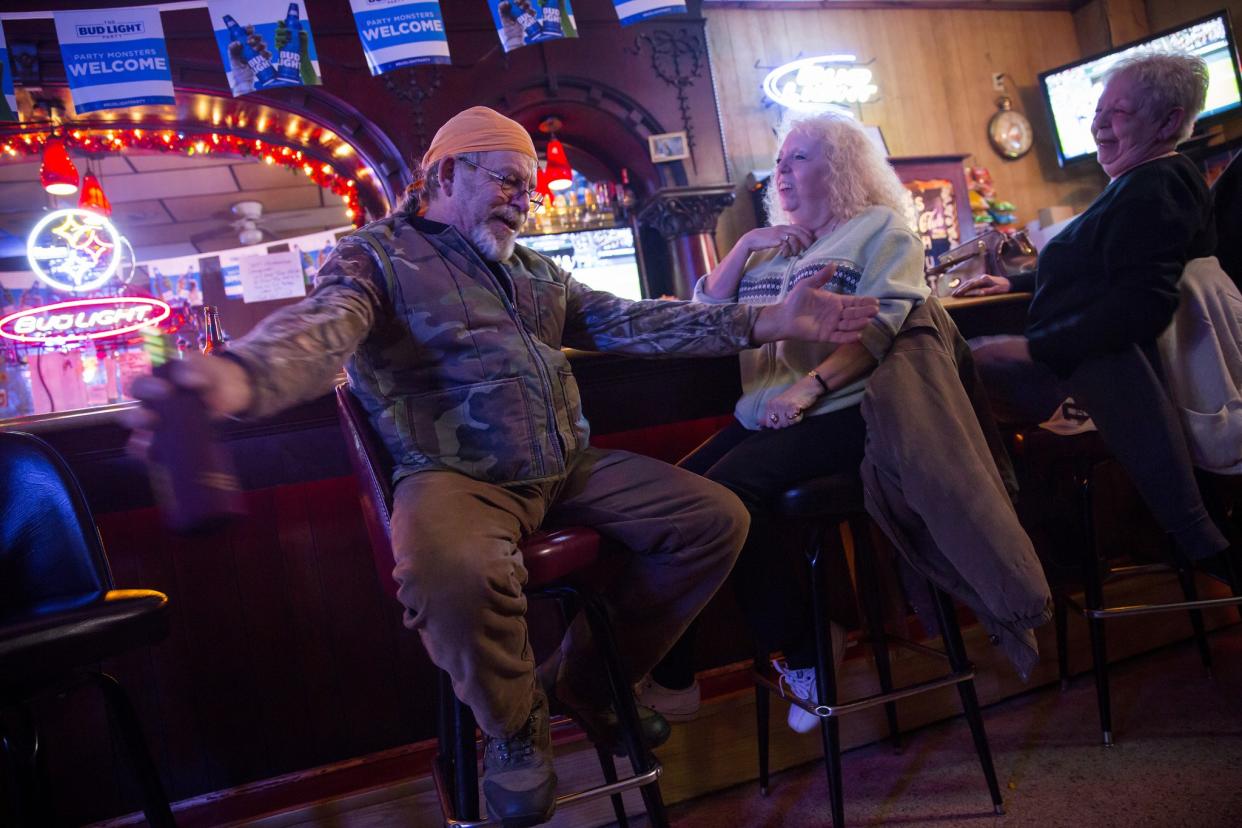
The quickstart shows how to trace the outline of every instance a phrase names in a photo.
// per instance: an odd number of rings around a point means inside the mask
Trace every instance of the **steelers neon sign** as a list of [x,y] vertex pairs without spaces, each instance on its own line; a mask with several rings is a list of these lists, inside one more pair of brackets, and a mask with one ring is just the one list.
[[77,209],[61,209],[48,214],[32,230],[27,243],[27,258],[36,276],[55,289],[71,292],[85,292],[101,286],[116,273],[122,254],[121,237],[114,225],[104,217],[89,211]]

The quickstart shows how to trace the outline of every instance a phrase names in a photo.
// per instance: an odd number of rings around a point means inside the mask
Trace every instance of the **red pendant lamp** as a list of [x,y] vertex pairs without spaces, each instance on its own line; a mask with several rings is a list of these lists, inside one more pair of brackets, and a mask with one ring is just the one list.
[[79,173],[68,153],[63,139],[52,137],[47,140],[43,152],[40,173],[41,184],[48,193],[60,196],[72,195],[79,190]]
[[537,177],[536,188],[537,192],[543,197],[545,202],[551,201],[553,195],[548,185],[548,177],[545,169],[536,169],[536,179]]
[[547,186],[551,191],[558,192],[572,187],[573,171],[568,161],[563,144],[555,136],[555,132],[562,127],[561,119],[554,117],[549,117],[540,124],[540,130],[550,136],[546,150],[546,169]]
[[93,173],[88,172],[82,179],[82,186],[78,205],[80,209],[91,211],[108,218],[111,214],[112,209],[99,181]]

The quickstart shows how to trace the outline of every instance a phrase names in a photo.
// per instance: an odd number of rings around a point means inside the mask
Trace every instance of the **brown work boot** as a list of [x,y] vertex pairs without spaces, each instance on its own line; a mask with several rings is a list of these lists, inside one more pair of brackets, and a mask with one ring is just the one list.
[[542,689],[536,687],[529,717],[521,729],[505,740],[488,736],[484,753],[483,792],[489,818],[498,821],[506,828],[522,828],[546,822],[554,813],[557,778],[554,769],[550,735],[548,699]]
[[[628,752],[618,715],[606,692],[598,689],[598,681],[587,690],[580,689],[580,684],[570,680],[558,652],[537,669],[538,682],[546,692],[552,713],[567,715],[585,732],[592,743],[609,751],[616,756],[625,756]],[[636,703],[642,742],[647,749],[653,749],[665,743],[671,734],[671,728],[667,720],[655,710]]]

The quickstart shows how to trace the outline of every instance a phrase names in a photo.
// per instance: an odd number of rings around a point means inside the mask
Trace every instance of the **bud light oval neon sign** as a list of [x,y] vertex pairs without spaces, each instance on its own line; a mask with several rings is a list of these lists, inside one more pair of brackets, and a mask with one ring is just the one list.
[[147,297],[111,297],[73,300],[19,311],[0,318],[0,336],[20,342],[43,344],[59,344],[114,337],[160,323],[171,315],[171,306],[160,300]]
[[788,109],[817,112],[839,108],[843,105],[868,102],[878,93],[878,87],[873,83],[871,70],[858,64],[854,55],[825,55],[792,61],[777,68],[768,74],[763,83],[764,92],[771,100]]

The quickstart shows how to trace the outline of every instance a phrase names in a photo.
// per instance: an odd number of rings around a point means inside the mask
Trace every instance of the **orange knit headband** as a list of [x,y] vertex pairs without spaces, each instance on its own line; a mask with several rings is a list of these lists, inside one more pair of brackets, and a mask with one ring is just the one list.
[[537,155],[532,139],[525,129],[515,121],[487,107],[474,106],[456,115],[443,125],[436,133],[422,160],[423,169],[444,158],[468,152],[511,151],[526,155],[537,161]]

